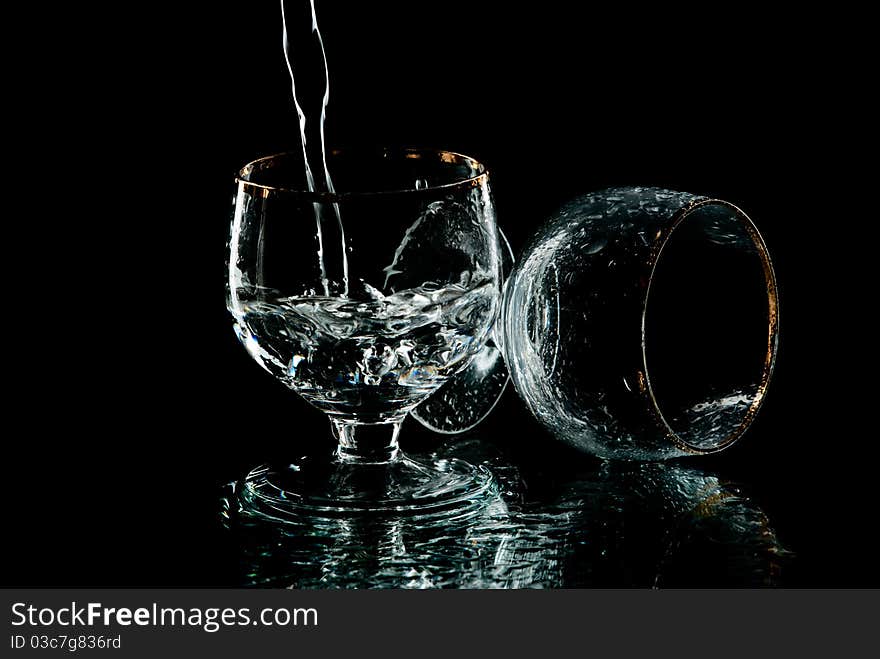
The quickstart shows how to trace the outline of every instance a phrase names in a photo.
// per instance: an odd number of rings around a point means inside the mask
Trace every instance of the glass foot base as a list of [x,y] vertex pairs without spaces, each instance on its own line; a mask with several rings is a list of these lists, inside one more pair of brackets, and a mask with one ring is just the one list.
[[262,466],[253,470],[236,485],[236,496],[240,513],[285,522],[302,522],[312,518],[336,517],[363,514],[423,517],[454,516],[480,508],[491,498],[495,488],[493,476],[486,468],[455,459],[415,460],[401,454],[390,462],[373,464],[349,463],[330,457],[304,458],[296,463],[280,466]]

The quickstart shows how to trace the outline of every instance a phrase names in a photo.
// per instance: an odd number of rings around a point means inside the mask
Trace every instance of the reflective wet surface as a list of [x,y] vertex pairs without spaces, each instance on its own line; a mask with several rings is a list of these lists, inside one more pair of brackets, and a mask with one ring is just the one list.
[[467,437],[437,448],[437,454],[484,465],[496,476],[496,489],[482,507],[431,520],[392,515],[352,515],[300,523],[277,523],[240,512],[232,485],[225,490],[221,515],[237,566],[237,578],[240,585],[301,588],[501,588],[747,586],[784,585],[786,569],[795,556],[778,539],[770,519],[738,484],[687,464],[667,463],[624,464],[583,461],[551,474],[508,455],[491,443]]

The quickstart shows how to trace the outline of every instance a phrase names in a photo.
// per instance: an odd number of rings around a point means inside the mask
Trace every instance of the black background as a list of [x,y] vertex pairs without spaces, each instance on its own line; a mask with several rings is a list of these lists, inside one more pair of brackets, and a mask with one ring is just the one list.
[[[256,367],[236,342],[224,304],[224,253],[235,170],[257,156],[297,147],[298,135],[281,48],[281,26],[277,3],[206,4],[203,10],[154,5],[35,17],[52,27],[31,37],[9,67],[16,90],[9,102],[22,121],[8,124],[8,138],[24,155],[7,163],[7,383],[4,450],[6,586],[208,586],[229,584],[229,561],[216,520],[219,488],[265,458],[327,431],[323,417]],[[742,443],[697,465],[745,483],[797,559],[785,579],[791,585],[880,585],[873,544],[876,442],[872,362],[871,189],[847,171],[867,146],[851,91],[867,84],[854,70],[855,54],[828,41],[838,33],[829,17],[770,13],[739,4],[690,14],[623,6],[615,11],[573,3],[346,3],[323,0],[318,6],[333,82],[327,132],[330,144],[404,144],[460,150],[485,162],[491,171],[500,224],[517,250],[548,214],[572,195],[616,184],[648,184],[716,196],[745,208],[766,237],[780,282],[782,337],[777,370],[764,410]],[[549,466],[588,460],[547,437],[511,392],[479,432]],[[434,440],[410,420],[403,434],[404,447]]]

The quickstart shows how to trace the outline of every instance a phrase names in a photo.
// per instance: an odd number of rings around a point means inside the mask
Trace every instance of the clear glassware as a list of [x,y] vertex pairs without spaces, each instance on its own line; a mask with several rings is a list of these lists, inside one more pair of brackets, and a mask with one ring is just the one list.
[[744,586],[782,585],[792,555],[776,536],[771,519],[741,485],[713,473],[670,462],[643,463],[568,461],[549,476],[543,471],[550,464],[541,458],[525,466],[487,442],[472,438],[456,438],[439,447],[438,454],[461,457],[472,463],[489,465],[497,477],[499,493],[461,515],[423,520],[409,516],[351,516],[282,525],[238,514],[231,507],[236,497],[227,489],[220,513],[237,560],[236,584],[289,588],[530,588]]
[[[413,410],[410,415],[425,427],[434,432],[447,435],[459,434],[475,428],[488,416],[500,400],[510,380],[502,352],[503,334],[497,322],[487,342],[467,367],[452,378],[437,391]],[[514,260],[513,251],[504,233],[499,229],[498,235],[500,247],[502,280],[506,280],[512,271]]]
[[516,390],[535,416],[553,435],[578,448],[606,459],[651,460],[717,452],[736,442],[748,428],[762,402],[774,365],[778,334],[778,304],[775,277],[767,248],[753,223],[739,208],[720,200],[656,188],[631,187],[602,190],[573,199],[536,232],[504,285],[504,308],[493,331],[494,340],[472,364],[413,414],[428,428],[449,435],[472,429],[489,413],[500,396],[510,370]]
[[778,303],[775,277],[765,243],[746,213],[726,201],[655,188],[630,187],[605,190],[581,196],[567,204],[536,233],[506,285],[502,318],[505,357],[515,388],[537,419],[562,441],[603,458],[646,460],[712,453],[730,446],[746,431],[762,402],[774,366],[778,335]]
[[240,483],[241,504],[260,514],[279,518],[379,510],[428,515],[470,501],[491,488],[490,472],[453,459],[419,463],[399,452],[399,427],[408,413],[452,376],[464,369],[487,341],[500,303],[500,261],[495,214],[485,167],[473,159],[452,152],[406,149],[376,152],[333,152],[328,162],[338,193],[306,193],[301,154],[282,154],[255,160],[239,172],[228,254],[227,304],[239,339],[258,364],[329,417],[337,446],[332,458],[314,456],[279,467],[258,467]]

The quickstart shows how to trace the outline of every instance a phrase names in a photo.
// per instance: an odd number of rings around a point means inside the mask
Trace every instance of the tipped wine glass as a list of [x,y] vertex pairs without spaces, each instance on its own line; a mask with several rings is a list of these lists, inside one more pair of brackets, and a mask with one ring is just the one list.
[[[332,456],[319,455],[253,470],[238,486],[241,507],[255,514],[282,519],[376,511],[430,515],[477,502],[492,486],[489,471],[457,460],[416,461],[402,454],[397,443],[401,425],[408,413],[451,377],[465,368],[487,341],[499,306],[500,255],[494,209],[485,166],[469,157],[445,151],[388,149],[378,152],[336,151],[327,160],[338,192],[307,192],[301,155],[291,153],[266,157],[248,164],[239,172],[228,252],[227,304],[240,342],[259,365],[328,416],[336,447]],[[297,455],[296,442],[305,439],[291,433],[291,455]]]
[[776,281],[767,247],[748,215],[729,202],[687,193],[640,186],[605,189],[570,200],[535,233],[515,267],[508,258],[502,309],[493,337],[473,363],[412,413],[429,429],[450,435],[472,429],[492,410],[510,376],[520,398],[552,435],[581,450],[606,459],[652,460],[713,453],[731,446],[743,436],[763,402],[773,370],[778,341],[779,314]]

